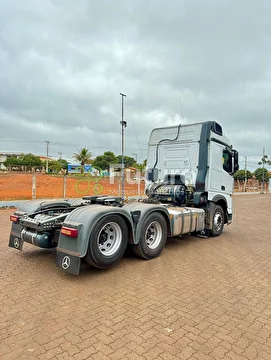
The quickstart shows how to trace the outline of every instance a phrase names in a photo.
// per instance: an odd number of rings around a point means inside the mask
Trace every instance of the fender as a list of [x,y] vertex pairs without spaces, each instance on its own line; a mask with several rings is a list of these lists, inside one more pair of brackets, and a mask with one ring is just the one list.
[[[78,229],[78,236],[74,238],[64,235],[60,233],[58,241],[57,252],[61,252],[63,253],[72,255],[78,258],[82,258],[86,255],[88,247],[90,235],[93,228],[96,224],[99,221],[106,215],[110,214],[110,213],[115,215],[118,214],[123,217],[127,224],[130,237],[133,237],[133,221],[131,215],[124,208],[111,206],[99,205],[92,205],[78,208],[69,213],[65,219],[63,226],[65,226]],[[129,242],[133,242],[133,239],[129,239]]]
[[220,194],[218,194],[214,196],[211,201],[217,203],[217,204],[221,202],[224,202],[226,205],[227,207],[227,202],[226,198],[222,195]]
[[169,213],[166,207],[162,205],[158,204],[139,202],[134,202],[123,206],[123,210],[124,209],[130,213],[133,218],[133,214],[137,214],[138,215],[134,225],[134,236],[132,240],[133,240],[132,244],[138,244],[140,239],[140,230],[145,219],[148,215],[154,212],[159,212],[163,214],[167,223],[168,231],[170,235],[172,232],[172,225],[170,221]]
[[71,206],[70,202],[67,200],[55,199],[57,200],[46,200],[38,199],[36,200],[28,200],[23,202],[18,208],[15,212],[16,214],[17,212],[24,213],[32,213],[47,209],[59,207],[62,207],[67,208]]
[[212,204],[212,202],[214,203],[221,206],[224,212],[225,216],[225,223],[227,224],[231,222],[231,217],[229,213],[228,212],[228,204],[227,200],[223,195],[219,194],[217,195],[215,195],[211,201]]
[[206,228],[209,229],[211,228],[212,224],[211,225],[211,220],[213,217],[216,205],[220,205],[222,208],[224,212],[225,217],[224,221],[226,225],[227,224],[231,222],[227,209],[227,203],[226,199],[222,196],[218,196],[213,199],[213,200],[208,202],[208,204],[206,208]]

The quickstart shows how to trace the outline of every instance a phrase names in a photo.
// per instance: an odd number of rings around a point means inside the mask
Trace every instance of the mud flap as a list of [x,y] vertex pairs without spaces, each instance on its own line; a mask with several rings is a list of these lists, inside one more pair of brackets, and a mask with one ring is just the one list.
[[9,247],[12,247],[18,250],[22,251],[23,245],[23,240],[18,236],[12,235],[11,233],[9,241]]
[[76,256],[57,251],[56,254],[56,265],[63,270],[69,273],[76,275],[78,275],[80,271],[81,262],[81,258]]
[[202,238],[209,238],[210,236],[210,231],[209,229],[205,229],[196,233],[196,236]]

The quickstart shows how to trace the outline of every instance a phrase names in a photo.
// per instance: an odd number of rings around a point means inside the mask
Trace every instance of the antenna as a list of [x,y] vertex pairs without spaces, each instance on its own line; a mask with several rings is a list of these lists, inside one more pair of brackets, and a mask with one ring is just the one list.
[[[192,170],[191,167],[191,158],[190,149],[188,145],[188,142],[187,144],[188,158],[189,164],[189,168],[190,172]],[[180,95],[180,104],[181,112],[181,116],[183,120],[184,123],[184,112],[183,110],[182,99]],[[187,142],[188,138],[187,135],[186,128],[184,128],[184,132],[186,140]]]
[[124,97],[126,97],[126,95],[122,93],[120,93],[121,97],[122,107],[121,115],[121,119],[120,123],[122,127],[122,133],[121,139],[122,137],[122,168],[121,166],[122,172],[122,197],[124,200],[124,128],[127,127],[127,123],[128,122],[124,121]]

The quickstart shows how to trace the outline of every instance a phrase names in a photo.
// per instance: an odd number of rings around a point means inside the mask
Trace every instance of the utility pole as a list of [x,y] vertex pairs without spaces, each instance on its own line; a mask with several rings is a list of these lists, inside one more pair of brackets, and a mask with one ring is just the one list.
[[246,193],[247,189],[247,156],[245,156],[245,189],[244,189]]
[[48,173],[48,163],[49,149],[49,143],[51,142],[47,141],[46,142],[46,173]]
[[262,193],[266,192],[265,191],[264,186],[264,172],[265,156],[265,148],[263,148],[263,159],[262,164],[263,162],[262,167]]
[[122,178],[122,197],[124,200],[124,128],[127,127],[127,123],[128,122],[124,121],[124,97],[126,97],[126,95],[122,93],[120,93],[121,97],[122,106],[121,119],[120,123],[122,128],[121,136],[122,142]]

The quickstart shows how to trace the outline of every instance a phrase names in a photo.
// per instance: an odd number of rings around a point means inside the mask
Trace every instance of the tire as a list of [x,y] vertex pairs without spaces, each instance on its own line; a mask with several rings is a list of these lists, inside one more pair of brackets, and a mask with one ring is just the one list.
[[86,255],[85,260],[88,264],[101,269],[109,267],[113,265],[119,261],[123,255],[126,249],[128,242],[128,229],[127,225],[125,221],[121,216],[115,215],[106,215],[95,225],[90,235],[87,254]]
[[215,237],[220,235],[222,232],[224,227],[224,223],[225,217],[224,212],[221,206],[217,205],[215,205],[212,220],[212,226],[210,232],[211,236]]
[[136,255],[144,259],[148,260],[159,256],[163,249],[166,243],[167,237],[167,226],[166,221],[163,215],[157,212],[155,212],[147,216],[143,223],[140,232],[139,244],[133,245],[133,250]]

